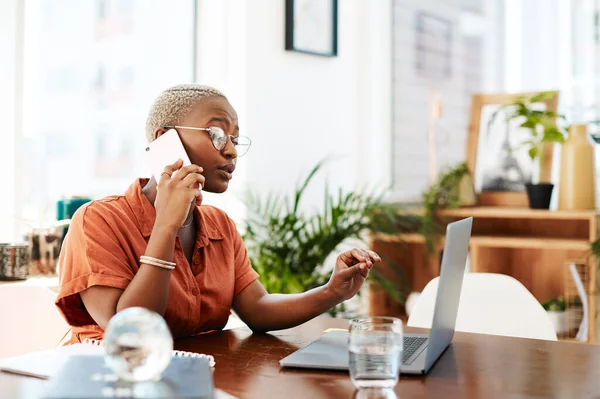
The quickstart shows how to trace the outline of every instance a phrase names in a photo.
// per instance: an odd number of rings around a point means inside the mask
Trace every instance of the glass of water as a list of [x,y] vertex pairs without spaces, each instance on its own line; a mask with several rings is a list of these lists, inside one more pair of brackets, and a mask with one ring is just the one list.
[[367,317],[351,320],[349,330],[349,366],[351,379],[356,388],[387,388],[394,387],[398,381],[400,361],[403,348],[403,335],[402,320],[391,317]]

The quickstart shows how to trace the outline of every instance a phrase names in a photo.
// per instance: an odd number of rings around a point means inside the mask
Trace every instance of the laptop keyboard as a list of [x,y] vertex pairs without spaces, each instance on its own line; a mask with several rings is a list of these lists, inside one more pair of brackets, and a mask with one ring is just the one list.
[[403,346],[402,363],[404,363],[429,339],[426,337],[403,337]]

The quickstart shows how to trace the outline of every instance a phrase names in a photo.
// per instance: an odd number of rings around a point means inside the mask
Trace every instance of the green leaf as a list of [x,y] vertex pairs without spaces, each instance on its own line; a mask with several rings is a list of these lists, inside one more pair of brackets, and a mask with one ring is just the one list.
[[525,121],[520,125],[523,128],[528,128],[532,129],[536,128],[536,123],[533,121],[529,119]]
[[539,153],[539,149],[537,146],[533,146],[528,150],[528,154],[531,159],[534,160],[536,159]]
[[[309,213],[302,205],[303,195],[324,163],[320,161],[296,187],[293,193],[287,194],[274,192],[264,195],[254,192],[248,192],[244,201],[247,207],[247,216],[243,222],[244,240],[252,265],[259,273],[261,282],[269,292],[291,293],[302,292],[326,283],[330,276],[330,272],[322,269],[326,259],[346,238],[359,238],[364,232],[380,226],[384,227],[391,232],[396,232],[397,206],[393,212],[382,203],[385,190],[371,191],[367,190],[346,192],[340,188],[331,193],[327,180],[324,185],[323,208]],[[381,209],[385,211],[377,216],[377,224],[373,215]]]
[[556,95],[556,91],[545,91],[547,92],[542,92],[538,94],[533,96],[529,99],[529,103],[534,103],[545,102],[550,100]]
[[558,129],[554,128],[550,128],[550,129],[545,130],[544,135],[542,139],[543,142],[548,142],[563,143],[564,141],[564,135]]
[[566,302],[565,298],[561,296],[562,297],[559,297],[553,298],[543,303],[542,305],[545,310],[550,311],[561,312],[566,310]]

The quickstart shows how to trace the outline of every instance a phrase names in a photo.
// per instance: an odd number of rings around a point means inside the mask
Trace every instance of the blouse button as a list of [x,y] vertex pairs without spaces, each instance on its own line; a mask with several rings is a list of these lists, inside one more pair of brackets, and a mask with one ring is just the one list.
[[198,256],[196,256],[193,261],[194,264],[196,265],[200,264],[200,260]]
[[195,296],[199,294],[199,290],[197,288],[193,288],[192,290],[192,294]]

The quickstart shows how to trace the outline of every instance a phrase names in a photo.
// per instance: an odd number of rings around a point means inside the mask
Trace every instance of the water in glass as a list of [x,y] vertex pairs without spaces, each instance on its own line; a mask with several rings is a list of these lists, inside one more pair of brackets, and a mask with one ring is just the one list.
[[354,385],[359,388],[366,388],[370,387],[387,388],[395,386],[398,381],[400,363],[402,348],[402,323],[399,319],[386,317],[373,317],[371,318],[362,318],[353,320],[350,325],[349,342],[349,366],[351,379]]

